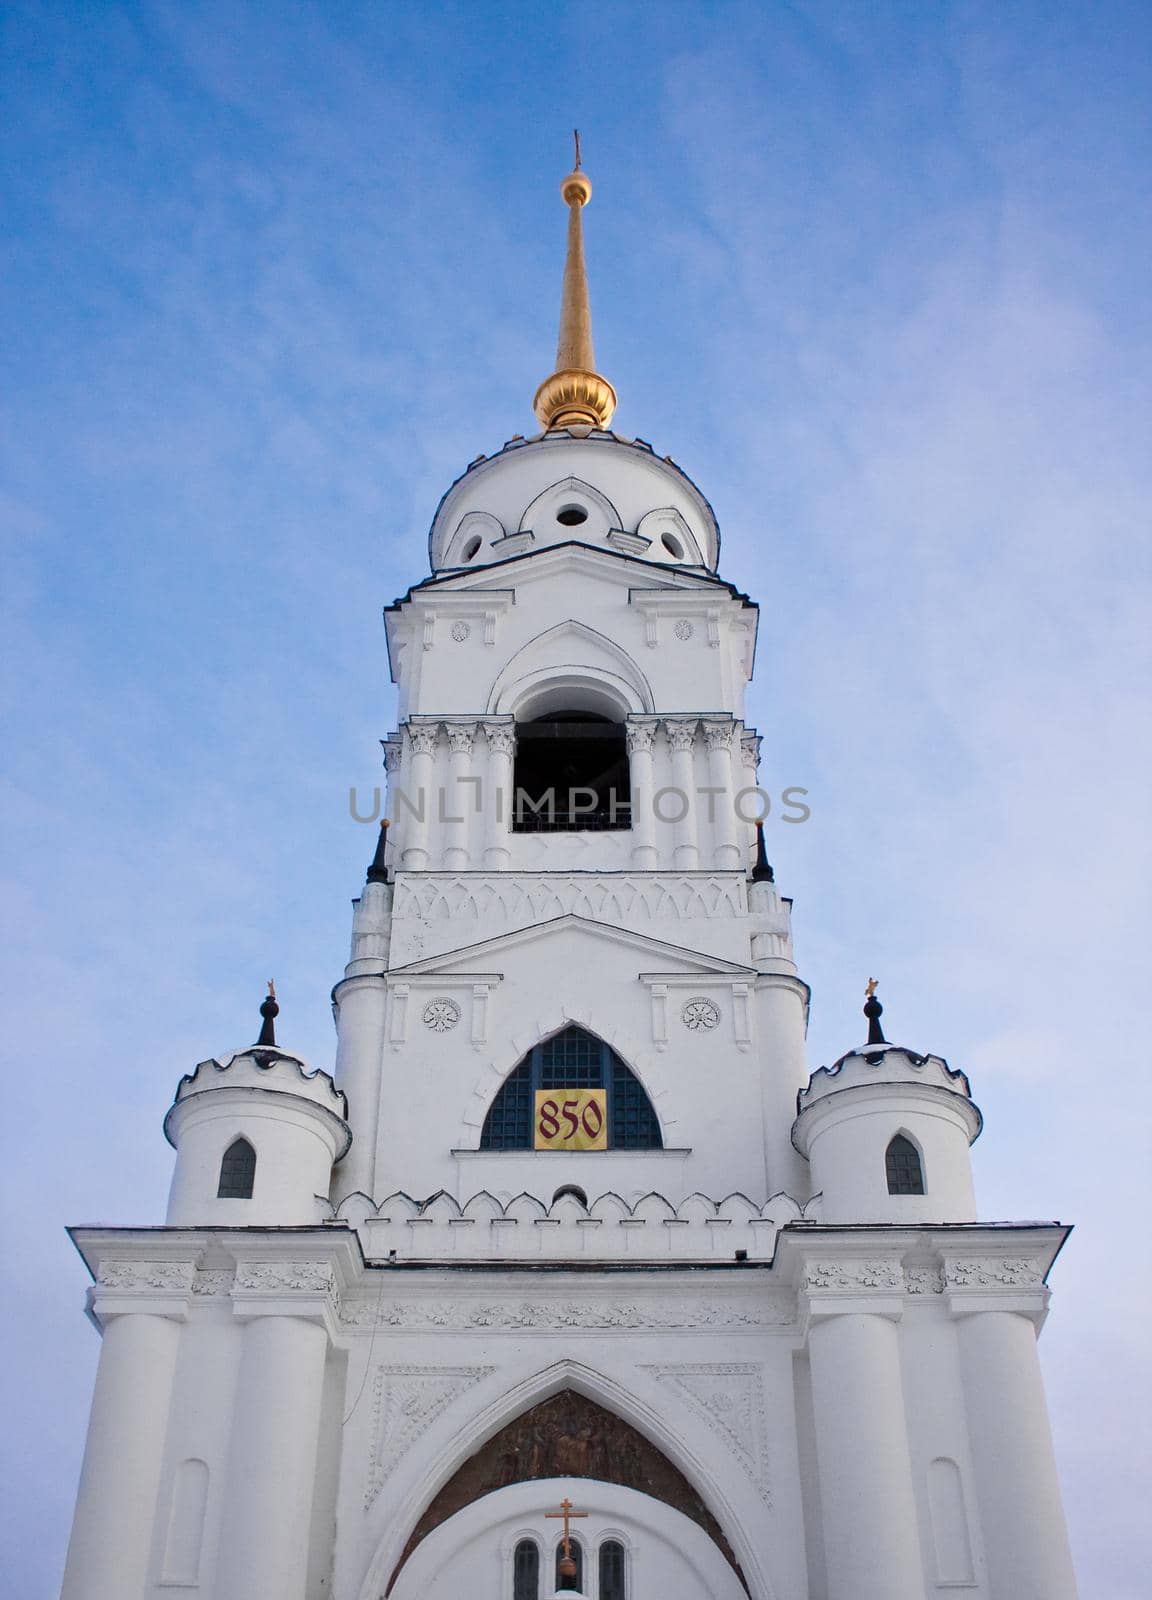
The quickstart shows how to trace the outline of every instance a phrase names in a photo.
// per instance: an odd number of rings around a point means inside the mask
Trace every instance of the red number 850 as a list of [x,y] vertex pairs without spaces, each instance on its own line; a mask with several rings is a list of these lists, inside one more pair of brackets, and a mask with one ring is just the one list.
[[560,1132],[560,1118],[569,1125],[563,1137],[565,1143],[575,1137],[581,1126],[589,1140],[595,1140],[599,1135],[603,1126],[603,1117],[599,1105],[594,1101],[588,1101],[584,1106],[582,1113],[578,1115],[579,1099],[566,1099],[559,1106],[555,1100],[549,1099],[540,1103],[538,1130],[542,1138],[550,1141],[555,1139]]

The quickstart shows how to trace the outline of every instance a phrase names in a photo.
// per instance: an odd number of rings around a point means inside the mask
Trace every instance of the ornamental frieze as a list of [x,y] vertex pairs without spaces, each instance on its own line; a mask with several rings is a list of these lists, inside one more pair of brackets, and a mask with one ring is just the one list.
[[192,1289],[196,1265],[190,1261],[126,1260],[105,1260],[100,1263],[96,1286],[104,1290],[150,1290],[168,1292],[188,1292]]
[[904,1285],[903,1269],[898,1261],[888,1259],[862,1260],[853,1258],[839,1261],[820,1260],[808,1263],[804,1269],[803,1287],[809,1291],[832,1290],[883,1290],[902,1289]]
[[242,1261],[237,1268],[234,1288],[239,1291],[267,1292],[284,1291],[331,1291],[333,1287],[333,1266],[329,1259],[314,1260]]
[[937,1266],[927,1265],[906,1267],[904,1276],[906,1292],[911,1296],[936,1295],[941,1294],[945,1287],[943,1269]]
[[1036,1287],[1042,1285],[1044,1276],[1041,1261],[1031,1258],[979,1257],[947,1260],[945,1267],[948,1286],[952,1288],[995,1287]]
[[583,1301],[447,1301],[417,1300],[379,1304],[375,1301],[345,1303],[341,1319],[350,1327],[386,1327],[424,1331],[438,1329],[453,1331],[483,1329],[500,1331],[574,1329],[591,1331],[787,1327],[795,1320],[788,1296],[754,1303],[682,1301],[616,1302],[607,1300]]

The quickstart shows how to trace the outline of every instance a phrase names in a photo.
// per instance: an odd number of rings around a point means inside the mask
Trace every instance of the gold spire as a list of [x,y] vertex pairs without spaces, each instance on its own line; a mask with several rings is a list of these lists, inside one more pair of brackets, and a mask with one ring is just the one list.
[[574,169],[563,181],[560,192],[569,209],[567,256],[564,272],[559,336],[555,372],[541,384],[534,398],[535,414],[545,430],[582,426],[606,429],[616,408],[616,395],[612,385],[595,371],[590,308],[584,253],[581,211],[591,196],[591,182],[581,169],[579,135],[575,132],[576,160]]

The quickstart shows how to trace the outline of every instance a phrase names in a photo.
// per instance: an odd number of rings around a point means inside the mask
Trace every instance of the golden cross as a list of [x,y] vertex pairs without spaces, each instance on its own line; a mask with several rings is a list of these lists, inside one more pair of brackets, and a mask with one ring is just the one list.
[[867,982],[866,989],[866,998],[872,998],[875,994],[878,985],[878,980],[870,977]]
[[570,1559],[570,1531],[569,1526],[570,1520],[586,1518],[588,1513],[580,1512],[573,1509],[573,1503],[566,1497],[560,1502],[561,1510],[545,1513],[546,1519],[563,1519],[564,1526],[563,1539],[563,1547],[565,1559]]
[[267,985],[269,997],[275,1000],[275,989],[273,980],[268,980]]

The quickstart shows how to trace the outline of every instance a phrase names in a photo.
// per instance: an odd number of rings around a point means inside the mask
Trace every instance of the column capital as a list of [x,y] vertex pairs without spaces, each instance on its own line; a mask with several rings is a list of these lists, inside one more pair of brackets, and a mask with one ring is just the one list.
[[702,726],[708,750],[730,750],[733,744],[736,726],[732,720],[703,720]]
[[665,719],[664,724],[666,735],[673,750],[678,752],[691,750],[694,742],[699,719]]
[[409,723],[406,728],[410,746],[413,754],[429,754],[434,751],[439,733],[439,723]]
[[445,722],[445,731],[451,753],[456,754],[468,754],[472,752],[476,731],[478,725],[474,722]]
[[506,757],[514,754],[516,741],[515,724],[484,721],[479,724],[490,753]]
[[653,748],[656,730],[656,724],[652,722],[635,722],[629,719],[625,725],[625,735],[628,755],[650,752]]

